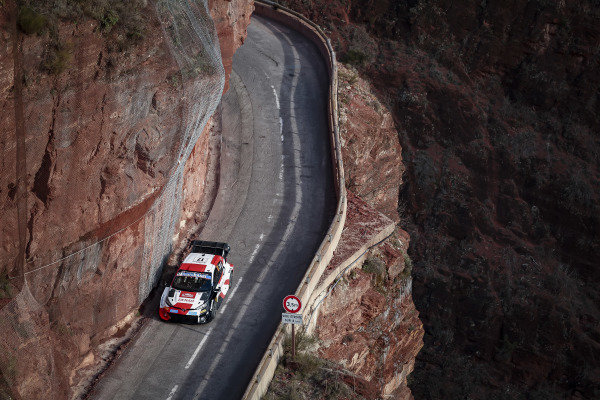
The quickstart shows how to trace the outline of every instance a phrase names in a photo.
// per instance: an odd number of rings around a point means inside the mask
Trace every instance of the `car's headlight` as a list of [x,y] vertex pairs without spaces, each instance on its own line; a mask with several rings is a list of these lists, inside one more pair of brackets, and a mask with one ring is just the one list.
[[191,309],[196,310],[200,310],[206,307],[206,302],[201,302],[203,303],[198,303],[200,304],[196,307]]
[[173,288],[169,288],[169,290],[165,298],[165,301],[168,306],[174,306],[174,305],[170,300],[171,297],[172,299],[175,295],[175,291]]

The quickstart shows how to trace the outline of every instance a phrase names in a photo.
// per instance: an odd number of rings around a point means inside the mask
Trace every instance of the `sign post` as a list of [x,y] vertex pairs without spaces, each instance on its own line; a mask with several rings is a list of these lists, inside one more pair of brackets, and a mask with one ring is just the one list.
[[299,298],[293,295],[289,295],[284,298],[283,302],[283,306],[285,310],[288,314],[284,313],[282,316],[282,321],[285,323],[292,323],[292,359],[295,359],[296,352],[295,345],[295,324],[302,324],[302,314],[297,314],[301,309],[301,302]]

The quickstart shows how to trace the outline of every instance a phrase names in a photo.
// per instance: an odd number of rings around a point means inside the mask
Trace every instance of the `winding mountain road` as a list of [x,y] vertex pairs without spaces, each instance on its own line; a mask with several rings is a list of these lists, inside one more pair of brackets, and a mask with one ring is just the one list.
[[221,102],[222,128],[221,165],[219,191],[202,234],[201,239],[228,242],[232,249],[229,259],[236,267],[231,291],[213,322],[205,325],[165,323],[156,318],[150,321],[94,387],[90,397],[96,399],[235,399],[241,397],[281,318],[283,296],[295,291],[333,218],[336,203],[327,126],[327,70],[321,55],[315,46],[298,32],[254,15],[245,44],[235,54],[229,90]]

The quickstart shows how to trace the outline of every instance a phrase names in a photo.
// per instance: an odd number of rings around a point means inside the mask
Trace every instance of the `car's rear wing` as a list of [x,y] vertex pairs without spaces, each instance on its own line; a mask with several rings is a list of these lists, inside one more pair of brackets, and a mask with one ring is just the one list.
[[227,243],[204,241],[192,241],[192,253],[202,253],[218,255],[227,258],[230,251],[230,247]]

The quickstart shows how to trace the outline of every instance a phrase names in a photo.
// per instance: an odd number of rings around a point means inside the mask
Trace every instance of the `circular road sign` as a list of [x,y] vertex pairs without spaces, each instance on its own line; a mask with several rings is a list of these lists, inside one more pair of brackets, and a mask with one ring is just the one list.
[[296,313],[300,311],[301,307],[301,303],[299,298],[293,295],[289,295],[284,298],[283,302],[283,306],[286,311],[290,313]]

